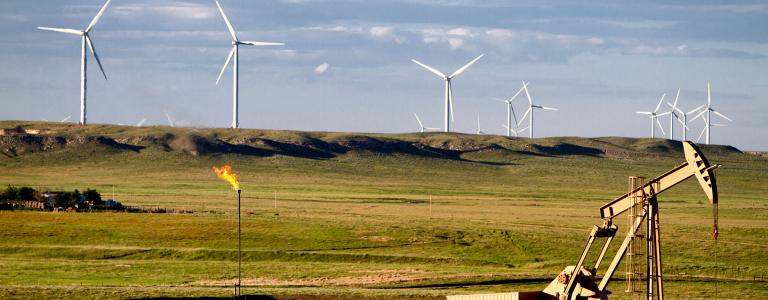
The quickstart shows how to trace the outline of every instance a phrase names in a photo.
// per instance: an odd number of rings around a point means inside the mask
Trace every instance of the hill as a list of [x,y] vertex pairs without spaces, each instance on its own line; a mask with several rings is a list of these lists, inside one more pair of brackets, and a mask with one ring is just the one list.
[[[615,158],[678,156],[682,151],[681,142],[662,139],[640,139],[615,137],[593,138],[563,137],[532,139],[507,137],[491,135],[472,135],[455,133],[369,134],[323,132],[309,132],[239,129],[215,129],[156,127],[136,127],[109,125],[91,125],[84,127],[72,124],[4,121],[0,123],[6,134],[0,135],[0,152],[10,159],[27,155],[86,148],[105,154],[124,152],[140,153],[148,148],[189,154],[195,156],[214,156],[232,154],[256,157],[279,155],[312,159],[327,159],[357,153],[388,155],[394,154],[444,159],[489,162],[501,161],[525,155],[561,156],[576,155]],[[727,154],[742,154],[738,149],[728,146],[706,145],[705,150],[710,153]]]

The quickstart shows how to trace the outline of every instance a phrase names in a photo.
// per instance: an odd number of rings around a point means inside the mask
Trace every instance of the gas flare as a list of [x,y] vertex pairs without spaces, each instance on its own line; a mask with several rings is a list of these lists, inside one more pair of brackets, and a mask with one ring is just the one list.
[[240,190],[240,184],[237,178],[237,175],[232,173],[232,169],[230,165],[225,165],[220,168],[213,167],[214,172],[216,173],[219,178],[227,182],[232,186],[233,190],[238,191]]

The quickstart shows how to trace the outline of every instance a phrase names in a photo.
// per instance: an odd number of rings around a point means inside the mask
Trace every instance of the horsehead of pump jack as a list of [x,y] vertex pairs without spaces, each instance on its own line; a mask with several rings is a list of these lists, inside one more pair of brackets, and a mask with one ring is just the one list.
[[218,0],[215,0],[216,4],[225,22],[232,39],[232,48],[220,73],[216,82],[217,85],[233,57],[234,57],[233,64],[233,118],[231,126],[233,128],[239,128],[239,90],[238,86],[239,76],[239,45],[260,46],[280,46],[285,44],[283,43],[243,41],[239,40],[234,29],[223,10]]
[[86,125],[87,121],[87,107],[86,103],[87,85],[87,48],[89,48],[97,63],[106,81],[107,78],[91,37],[90,34],[93,29],[105,12],[111,0],[107,0],[96,15],[84,30],[44,27],[37,27],[38,29],[48,31],[58,32],[80,36],[82,41],[81,46],[81,85],[80,110],[81,114],[79,123],[82,125]]
[[476,58],[457,70],[452,74],[448,76],[437,70],[414,59],[410,60],[435,74],[441,78],[445,81],[445,107],[444,132],[450,132],[450,122],[454,121],[453,105],[451,80],[455,77],[462,73],[473,64],[485,55],[483,53]]

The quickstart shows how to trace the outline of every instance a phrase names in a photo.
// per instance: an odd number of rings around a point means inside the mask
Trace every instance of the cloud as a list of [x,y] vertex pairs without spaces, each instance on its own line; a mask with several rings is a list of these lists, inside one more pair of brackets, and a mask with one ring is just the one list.
[[111,10],[111,13],[119,17],[126,18],[134,18],[138,16],[149,15],[156,15],[184,20],[200,20],[214,18],[218,13],[214,6],[172,1],[159,3],[154,2],[150,3],[138,3],[114,6]]
[[315,66],[314,73],[317,75],[322,75],[326,73],[329,69],[330,67],[329,63],[326,62],[321,64],[316,67]]
[[401,37],[395,34],[395,30],[393,27],[381,26],[373,26],[368,30],[369,35],[375,39],[392,41],[398,44],[402,44],[405,40]]

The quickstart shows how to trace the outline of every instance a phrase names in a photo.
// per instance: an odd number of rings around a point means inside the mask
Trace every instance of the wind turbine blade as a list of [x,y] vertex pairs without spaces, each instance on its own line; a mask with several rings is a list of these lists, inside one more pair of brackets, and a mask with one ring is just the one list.
[[635,112],[638,114],[651,115],[654,113],[648,112]]
[[508,101],[512,102],[511,101],[515,100],[518,95],[523,92],[524,87],[525,87],[529,84],[524,82],[523,83],[523,87],[521,87]]
[[164,111],[164,113],[168,121],[170,126],[175,128],[174,123],[172,119],[168,113],[166,112],[168,111]]
[[531,113],[532,109],[530,106],[524,115],[520,120],[517,125],[519,127],[521,124],[530,113]]
[[678,121],[684,128],[689,130],[690,129],[684,121],[675,115],[675,116]]
[[677,106],[678,100],[680,93],[681,89],[679,87],[674,101],[674,102],[672,106],[673,106],[673,111]]
[[56,32],[64,33],[81,36],[84,32],[80,30],[70,29],[61,28],[41,27],[36,27],[40,30]]
[[658,111],[661,106],[662,103],[666,95],[665,93],[664,93],[661,98],[654,111],[653,111],[654,113]]
[[703,116],[705,112],[706,114],[707,110],[704,110],[702,111],[693,118],[690,120],[692,121],[698,118]]
[[710,82],[707,82],[707,107],[710,107],[711,105],[711,91]]
[[73,115],[70,115],[60,121],[62,123],[63,123],[69,120],[72,116]]
[[666,134],[663,129],[663,127],[658,118],[656,118],[656,122],[663,135],[667,135]]
[[507,125],[506,124],[502,124],[502,127],[505,129],[509,129]]
[[512,113],[512,114],[515,124],[519,123],[518,122],[515,112],[514,108],[512,106],[510,109]]
[[217,79],[216,84],[217,85],[219,84],[220,80],[229,64],[234,54],[236,46],[233,46],[223,66]]
[[670,111],[671,112],[666,112],[655,115],[658,117],[668,115],[672,112]]
[[233,41],[239,41],[237,37],[234,29],[223,10],[218,0],[215,0],[216,4],[222,16],[231,35],[233,39]]
[[91,39],[90,36],[86,35],[86,41],[90,50],[94,57],[98,65],[101,72],[106,80],[108,80],[105,72],[101,63],[98,55]]
[[421,121],[416,113],[414,113],[414,115],[418,123],[421,128],[425,128],[424,127]]
[[449,76],[447,77],[452,78],[462,73],[468,68],[485,55],[483,53],[476,58],[471,61],[459,69]]
[[705,107],[707,105],[702,105],[686,113],[686,115],[690,114],[699,110]]
[[518,129],[518,132],[522,132],[529,129],[529,126],[527,126],[521,129]]
[[726,127],[728,126],[724,124],[720,124],[715,123],[711,124],[712,126],[721,127]]
[[524,90],[530,106],[531,104],[532,106],[532,101],[531,97],[527,88],[527,83],[523,82],[523,88]]
[[546,107],[542,106],[541,108],[545,110],[559,111],[558,110],[557,108]]
[[713,109],[711,109],[713,113],[714,113],[719,116],[726,119],[727,120],[732,122],[732,120],[726,116],[717,111]]
[[697,144],[700,141],[704,134],[706,130],[706,126],[701,132],[701,133],[698,138],[697,140]]
[[107,0],[100,10],[94,18],[90,23],[85,30],[86,33],[90,32],[93,28],[98,22],[105,12],[107,8],[111,1],[112,0]]
[[143,119],[139,122],[137,123],[136,127],[140,127],[148,120],[145,118]]
[[285,45],[284,43],[270,42],[262,42],[248,41],[244,41],[239,43],[253,46],[281,46]]
[[448,78],[446,76],[446,75],[439,71],[414,59],[411,59],[411,61],[415,63],[432,72],[438,76],[444,79]]

